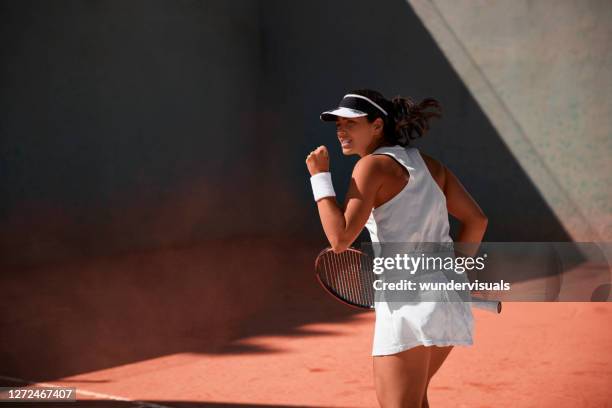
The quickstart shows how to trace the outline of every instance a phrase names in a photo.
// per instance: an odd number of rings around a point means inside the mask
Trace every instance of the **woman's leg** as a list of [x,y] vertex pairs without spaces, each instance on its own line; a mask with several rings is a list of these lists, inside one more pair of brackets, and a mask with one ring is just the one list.
[[376,392],[379,404],[383,408],[421,408],[426,388],[430,362],[431,348],[420,345],[404,351],[390,355],[373,357],[373,368]]
[[452,345],[448,346],[441,347],[437,346],[431,346],[431,355],[425,392],[421,408],[429,408],[429,403],[427,397],[427,393],[429,384],[433,376],[438,370],[449,354],[453,347]]

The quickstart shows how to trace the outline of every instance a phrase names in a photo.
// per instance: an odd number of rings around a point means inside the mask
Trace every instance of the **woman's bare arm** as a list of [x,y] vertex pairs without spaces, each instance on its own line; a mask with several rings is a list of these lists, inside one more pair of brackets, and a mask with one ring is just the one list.
[[369,155],[361,158],[354,167],[343,210],[338,205],[335,197],[327,197],[320,199],[317,203],[319,213],[324,231],[334,252],[338,253],[346,250],[357,237],[363,228],[374,205],[375,196],[382,184],[382,171],[379,159]]
[[[445,174],[444,193],[446,197],[448,212],[461,222],[461,227],[456,242],[477,243],[481,242],[487,227],[488,219],[482,210],[458,179],[446,166],[444,166]],[[475,252],[467,255],[473,256],[477,249],[475,246],[473,251],[469,252]]]

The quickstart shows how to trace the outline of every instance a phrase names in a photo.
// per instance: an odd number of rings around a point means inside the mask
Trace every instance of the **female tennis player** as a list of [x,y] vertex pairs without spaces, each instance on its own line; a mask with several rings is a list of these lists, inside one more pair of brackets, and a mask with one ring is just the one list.
[[[397,96],[388,101],[380,92],[361,88],[345,94],[337,108],[320,114],[321,121],[335,121],[337,134],[344,155],[356,155],[360,157],[354,167],[344,206],[340,207],[336,200],[329,169],[329,156],[326,146],[319,146],[307,156],[306,162],[323,229],[334,252],[342,252],[351,245],[365,226],[369,232],[372,242],[452,242],[449,232],[449,212],[462,223],[457,242],[482,242],[488,218],[452,172],[440,162],[410,145],[410,141],[422,136],[428,131],[430,118],[441,117],[440,105],[435,99],[427,98],[416,104],[411,98]],[[428,407],[427,389],[431,380],[455,345],[473,345],[473,317],[470,304],[466,302],[407,302],[399,307],[392,307],[386,302],[376,302],[375,309],[376,318],[372,348],[374,381],[378,402],[383,407]]]

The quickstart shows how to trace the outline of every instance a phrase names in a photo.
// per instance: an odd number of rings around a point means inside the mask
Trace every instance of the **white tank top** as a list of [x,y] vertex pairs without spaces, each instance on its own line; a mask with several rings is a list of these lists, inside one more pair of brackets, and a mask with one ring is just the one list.
[[406,186],[395,196],[380,206],[373,209],[366,223],[372,242],[453,242],[449,232],[449,221],[445,195],[431,175],[418,149],[414,147],[396,146],[384,146],[374,150],[373,154],[385,154],[391,156],[409,171],[409,180]]
[[[366,223],[372,242],[450,242],[452,247],[452,238],[449,234],[449,222],[445,195],[433,178],[417,148],[397,145],[379,147],[371,154],[385,154],[391,156],[409,171],[409,181],[401,191],[385,203],[373,209]],[[474,324],[471,306],[468,302],[432,302],[428,301],[397,303],[383,301],[375,303],[376,319],[374,331],[372,351],[372,356],[394,354],[421,344],[428,346],[472,345]]]

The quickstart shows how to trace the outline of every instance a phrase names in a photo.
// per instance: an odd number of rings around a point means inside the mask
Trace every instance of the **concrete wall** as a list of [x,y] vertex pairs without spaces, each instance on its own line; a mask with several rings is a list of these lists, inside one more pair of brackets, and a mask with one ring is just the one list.
[[[503,142],[572,238],[577,241],[610,241],[612,237],[612,127],[612,104],[608,101],[612,90],[612,50],[609,45],[612,38],[612,4],[607,1],[442,1],[408,0],[411,6],[419,16],[456,72],[495,128]],[[526,200],[521,207],[528,208],[532,204]]]
[[[488,111],[490,105],[478,102],[479,93],[472,91],[407,3],[395,0],[379,8],[368,2],[316,2],[244,1],[237,3],[180,1],[130,2],[4,2],[1,27],[3,39],[0,104],[2,147],[0,238],[6,264],[25,264],[171,246],[183,246],[223,236],[282,236],[306,238],[325,243],[310,193],[304,157],[316,145],[326,143],[331,150],[335,184],[342,200],[355,158],[342,157],[331,126],[318,122],[319,111],[334,106],[348,89],[374,87],[390,97],[398,93],[418,99],[429,96],[440,99],[445,115],[417,145],[447,164],[457,174],[492,220],[486,240],[568,240],[569,217],[555,206],[568,205],[589,220],[605,216],[609,162],[604,159],[610,130],[602,116],[604,83],[594,83],[593,101],[571,102],[584,116],[573,122],[553,108],[580,86],[567,84],[561,89],[526,71],[520,78],[532,81],[522,85],[510,81],[522,71],[496,67],[494,57],[486,68],[511,79],[499,81],[510,106],[523,106],[531,127],[512,118],[524,137],[539,137],[532,156],[522,157]],[[570,138],[572,123],[585,128],[586,143]],[[548,169],[542,181],[528,173],[537,166]],[[596,79],[606,72],[583,63]],[[546,105],[551,109],[545,121],[536,121]],[[584,174],[591,174],[600,169],[587,188]],[[526,34],[506,35],[526,43]],[[568,95],[547,94],[535,85]],[[545,160],[556,151],[554,163]],[[567,173],[552,173],[558,167]]]
[[134,2],[28,1],[3,2],[0,26],[3,42],[0,80],[1,166],[0,237],[4,263],[31,264],[170,246],[193,244],[206,239],[271,232],[278,218],[253,216],[267,206],[259,199],[274,182],[262,174],[262,145],[258,137],[258,82],[262,72],[258,3],[248,0],[229,3],[221,1],[138,1]]

